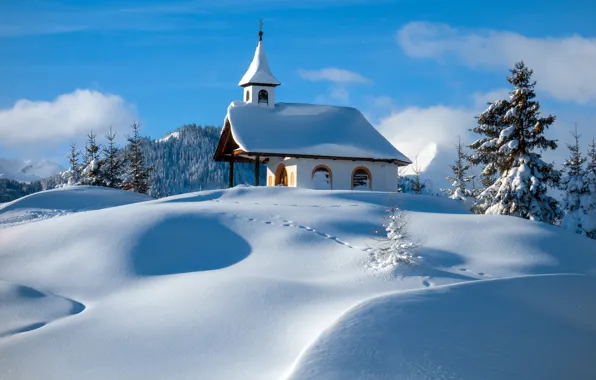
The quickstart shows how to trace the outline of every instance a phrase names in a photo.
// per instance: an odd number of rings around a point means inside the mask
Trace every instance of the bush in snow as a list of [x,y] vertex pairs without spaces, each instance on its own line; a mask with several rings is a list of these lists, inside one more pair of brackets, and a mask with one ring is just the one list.
[[442,192],[446,194],[449,198],[463,202],[468,203],[469,198],[473,198],[475,196],[473,190],[468,186],[475,177],[467,174],[470,167],[467,163],[468,158],[462,147],[461,140],[458,140],[458,144],[456,146],[457,157],[454,163],[450,167],[454,175],[445,177],[452,185],[452,189],[441,189]]
[[472,131],[483,136],[469,146],[476,151],[470,157],[470,162],[476,165],[485,164],[484,174],[498,173],[500,177],[477,197],[477,206],[487,214],[511,215],[542,222],[556,223],[561,217],[558,201],[547,195],[547,186],[557,186],[559,179],[559,174],[552,165],[544,162],[537,150],[557,149],[556,140],[549,140],[544,137],[544,132],[555,120],[555,116],[540,117],[539,102],[534,100],[535,96],[534,88],[536,83],[531,81],[532,71],[522,62],[517,62],[508,80],[514,87],[510,94],[510,100],[499,100],[492,103],[478,118],[478,124]]
[[371,253],[373,262],[373,266],[379,268],[392,267],[401,264],[413,264],[413,252],[418,245],[411,241],[407,231],[408,219],[397,206],[393,205],[387,210],[388,215],[384,218],[385,222],[383,223],[384,233],[382,237],[376,239],[376,243],[371,249]]
[[587,180],[587,174],[584,168],[586,158],[582,156],[580,149],[579,140],[580,136],[576,129],[572,134],[575,143],[566,145],[570,152],[570,157],[563,163],[563,175],[560,182],[560,188],[563,192],[563,200],[562,205],[564,216],[561,225],[564,228],[575,232],[582,235],[586,235],[586,230],[583,228],[587,218],[587,208],[589,201],[589,192]]

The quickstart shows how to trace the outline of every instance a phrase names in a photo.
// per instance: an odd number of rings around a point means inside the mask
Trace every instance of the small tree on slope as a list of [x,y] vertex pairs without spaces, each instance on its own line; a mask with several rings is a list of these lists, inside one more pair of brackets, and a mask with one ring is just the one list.
[[583,235],[586,233],[583,224],[587,214],[586,205],[587,198],[589,195],[584,166],[586,159],[581,154],[579,142],[580,135],[578,134],[576,129],[572,134],[574,140],[574,144],[567,144],[570,154],[569,158],[563,163],[563,175],[560,182],[560,188],[563,192],[563,198],[562,207],[564,215],[561,225],[564,228]]
[[124,167],[124,163],[119,154],[119,150],[115,144],[116,133],[113,132],[111,126],[109,131],[105,136],[108,142],[107,146],[102,149],[103,157],[102,175],[105,182],[106,187],[119,188],[122,186],[122,176]]
[[411,188],[413,193],[417,194],[421,194],[426,185],[423,183],[421,181],[420,175],[421,171],[418,165],[417,161],[417,157],[416,157],[412,166],[414,174],[414,177],[412,181]]
[[80,180],[81,170],[81,165],[79,161],[80,153],[77,148],[77,144],[74,142],[70,144],[70,151],[68,157],[69,164],[69,168],[62,174],[62,178],[67,181],[67,185],[72,186],[78,184]]
[[468,188],[468,184],[474,179],[474,176],[469,176],[467,173],[471,166],[466,163],[468,158],[464,151],[460,140],[458,138],[458,143],[456,146],[457,157],[454,163],[450,167],[453,173],[453,176],[447,176],[446,179],[452,183],[452,189],[442,189],[441,191],[448,195],[452,199],[458,200],[467,204],[468,199],[474,196],[472,189]]
[[487,214],[511,215],[542,222],[555,223],[561,216],[558,202],[547,194],[547,186],[557,186],[559,174],[552,165],[544,162],[537,150],[556,149],[557,145],[555,140],[549,140],[544,137],[544,132],[555,120],[555,116],[540,117],[539,102],[535,100],[535,82],[531,81],[532,71],[519,61],[512,70],[508,81],[515,87],[510,94],[510,100],[499,100],[491,104],[478,118],[478,124],[472,131],[483,136],[469,146],[476,151],[469,158],[474,165],[483,164],[488,165],[485,169],[486,175],[495,170],[500,176],[493,184],[478,196],[478,203],[483,204]]
[[593,138],[588,150],[588,157],[586,171],[586,185],[588,193],[585,206],[586,214],[586,220],[584,221],[583,226],[587,236],[593,239],[596,239],[596,142]]
[[102,186],[105,184],[103,180],[101,170],[102,162],[99,158],[100,147],[96,143],[96,135],[91,131],[88,135],[85,151],[85,156],[84,167],[81,174],[81,185]]
[[409,264],[413,263],[413,258],[412,251],[416,248],[416,244],[410,241],[407,231],[408,220],[400,209],[393,204],[387,211],[388,215],[384,218],[386,222],[382,225],[385,229],[385,236],[378,240],[376,245],[372,250],[373,266],[378,268],[391,267],[395,266],[401,263],[405,264]]
[[128,165],[123,186],[124,189],[146,194],[149,190],[149,180],[151,169],[150,167],[145,167],[144,159],[141,147],[140,125],[135,122],[131,126],[133,133],[126,138],[129,143],[126,158]]

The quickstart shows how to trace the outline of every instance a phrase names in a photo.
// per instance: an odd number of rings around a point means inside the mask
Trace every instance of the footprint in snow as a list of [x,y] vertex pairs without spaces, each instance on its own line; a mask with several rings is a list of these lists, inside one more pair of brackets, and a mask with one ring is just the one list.
[[428,280],[423,280],[422,283],[426,288],[427,286],[427,288],[432,286],[432,282],[431,284]]

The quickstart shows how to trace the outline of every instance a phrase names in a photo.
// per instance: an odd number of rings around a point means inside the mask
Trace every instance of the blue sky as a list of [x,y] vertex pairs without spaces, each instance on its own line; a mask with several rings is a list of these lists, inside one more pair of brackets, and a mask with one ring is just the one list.
[[221,125],[228,104],[243,95],[237,84],[249,65],[256,47],[259,17],[264,20],[264,44],[272,71],[282,83],[277,92],[277,101],[326,103],[357,106],[396,146],[413,156],[433,145],[449,146],[474,123],[473,115],[482,110],[482,102],[506,95],[508,67],[521,58],[534,68],[544,112],[556,113],[560,122],[553,134],[565,140],[570,125],[577,122],[586,136],[596,129],[596,69],[596,27],[593,21],[596,6],[587,1],[506,1],[494,2],[463,1],[255,0],[187,1],[0,1],[0,156],[63,159],[66,142],[83,140],[87,130],[103,131],[111,124],[123,135],[127,125],[135,118],[142,122],[144,133],[156,138],[186,123]]

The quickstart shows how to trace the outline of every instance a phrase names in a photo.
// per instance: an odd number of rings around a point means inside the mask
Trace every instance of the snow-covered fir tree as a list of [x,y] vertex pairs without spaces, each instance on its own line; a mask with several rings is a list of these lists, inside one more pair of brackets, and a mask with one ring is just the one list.
[[545,131],[555,120],[554,116],[541,117],[539,101],[534,100],[536,96],[534,89],[536,83],[531,80],[532,71],[522,61],[515,64],[507,81],[514,87],[510,94],[510,99],[494,101],[478,118],[478,124],[472,131],[483,136],[469,146],[476,151],[469,158],[474,165],[486,164],[489,172],[495,170],[500,177],[488,188],[478,196],[478,203],[484,206],[486,214],[511,215],[542,222],[555,223],[561,218],[561,214],[558,202],[547,194],[547,186],[557,186],[559,178],[559,174],[552,165],[544,162],[538,152],[558,147],[556,141],[547,139],[544,135]]
[[122,178],[124,170],[124,161],[120,152],[115,143],[116,133],[112,131],[112,126],[109,131],[105,136],[108,144],[104,146],[102,150],[103,157],[102,176],[106,187],[117,188],[122,187]]
[[140,125],[136,122],[131,125],[132,130],[132,134],[127,137],[128,144],[126,152],[126,161],[128,166],[124,176],[122,188],[140,193],[148,193],[149,191],[151,167],[146,166],[143,152],[141,148],[142,140],[140,133]]
[[582,155],[579,142],[581,137],[577,132],[577,127],[572,134],[575,143],[567,144],[570,154],[568,159],[564,162],[560,184],[560,189],[563,193],[562,208],[564,215],[561,225],[564,228],[575,232],[582,235],[586,234],[584,227],[584,222],[587,215],[586,207],[588,202],[589,193],[587,181],[587,174],[584,167],[587,158]]
[[420,173],[421,175],[421,171],[418,165],[417,161],[417,157],[416,157],[413,164],[412,169],[413,167],[413,173],[411,185],[411,189],[413,193],[418,194],[422,194],[422,192],[426,186],[421,180]]
[[489,163],[482,171],[479,176],[480,182],[483,190],[488,188],[492,186],[496,181],[497,177],[496,176],[496,170],[494,169],[494,165],[490,164]]
[[105,183],[102,177],[102,165],[103,163],[100,159],[100,146],[96,142],[96,135],[91,131],[88,135],[85,150],[83,169],[81,173],[81,177],[80,184],[95,186],[104,186]]
[[463,147],[459,138],[456,147],[457,158],[450,167],[453,173],[452,177],[447,175],[446,179],[451,183],[452,187],[451,189],[442,189],[441,191],[447,195],[452,199],[467,203],[469,199],[474,197],[474,193],[470,186],[474,176],[468,174],[470,167],[467,154],[463,151]]
[[66,185],[71,186],[77,185],[79,183],[81,175],[81,164],[79,161],[80,153],[78,149],[77,144],[74,142],[70,144],[70,150],[68,156],[69,166],[67,170],[62,173],[62,178],[66,181]]
[[586,171],[586,185],[588,193],[585,206],[586,214],[586,218],[584,221],[583,226],[587,236],[593,239],[596,239],[596,140],[592,139],[590,146],[589,144]]
[[383,223],[384,231],[383,236],[377,240],[375,246],[371,248],[372,262],[372,266],[379,268],[390,267],[395,266],[401,263],[405,264],[409,264],[413,263],[413,252],[417,245],[416,243],[412,242],[407,230],[408,220],[402,211],[397,206],[393,205],[387,211],[388,215],[384,217],[385,223]]
[[[480,186],[476,185],[477,187],[473,190],[473,194],[474,202],[471,206],[471,211],[477,214],[484,214],[487,210],[490,205],[489,201],[494,197],[494,190],[491,186],[495,183],[497,179],[496,174],[496,170],[494,169],[494,165],[490,164],[485,166],[478,176],[480,184]],[[481,199],[479,195],[486,192]]]

